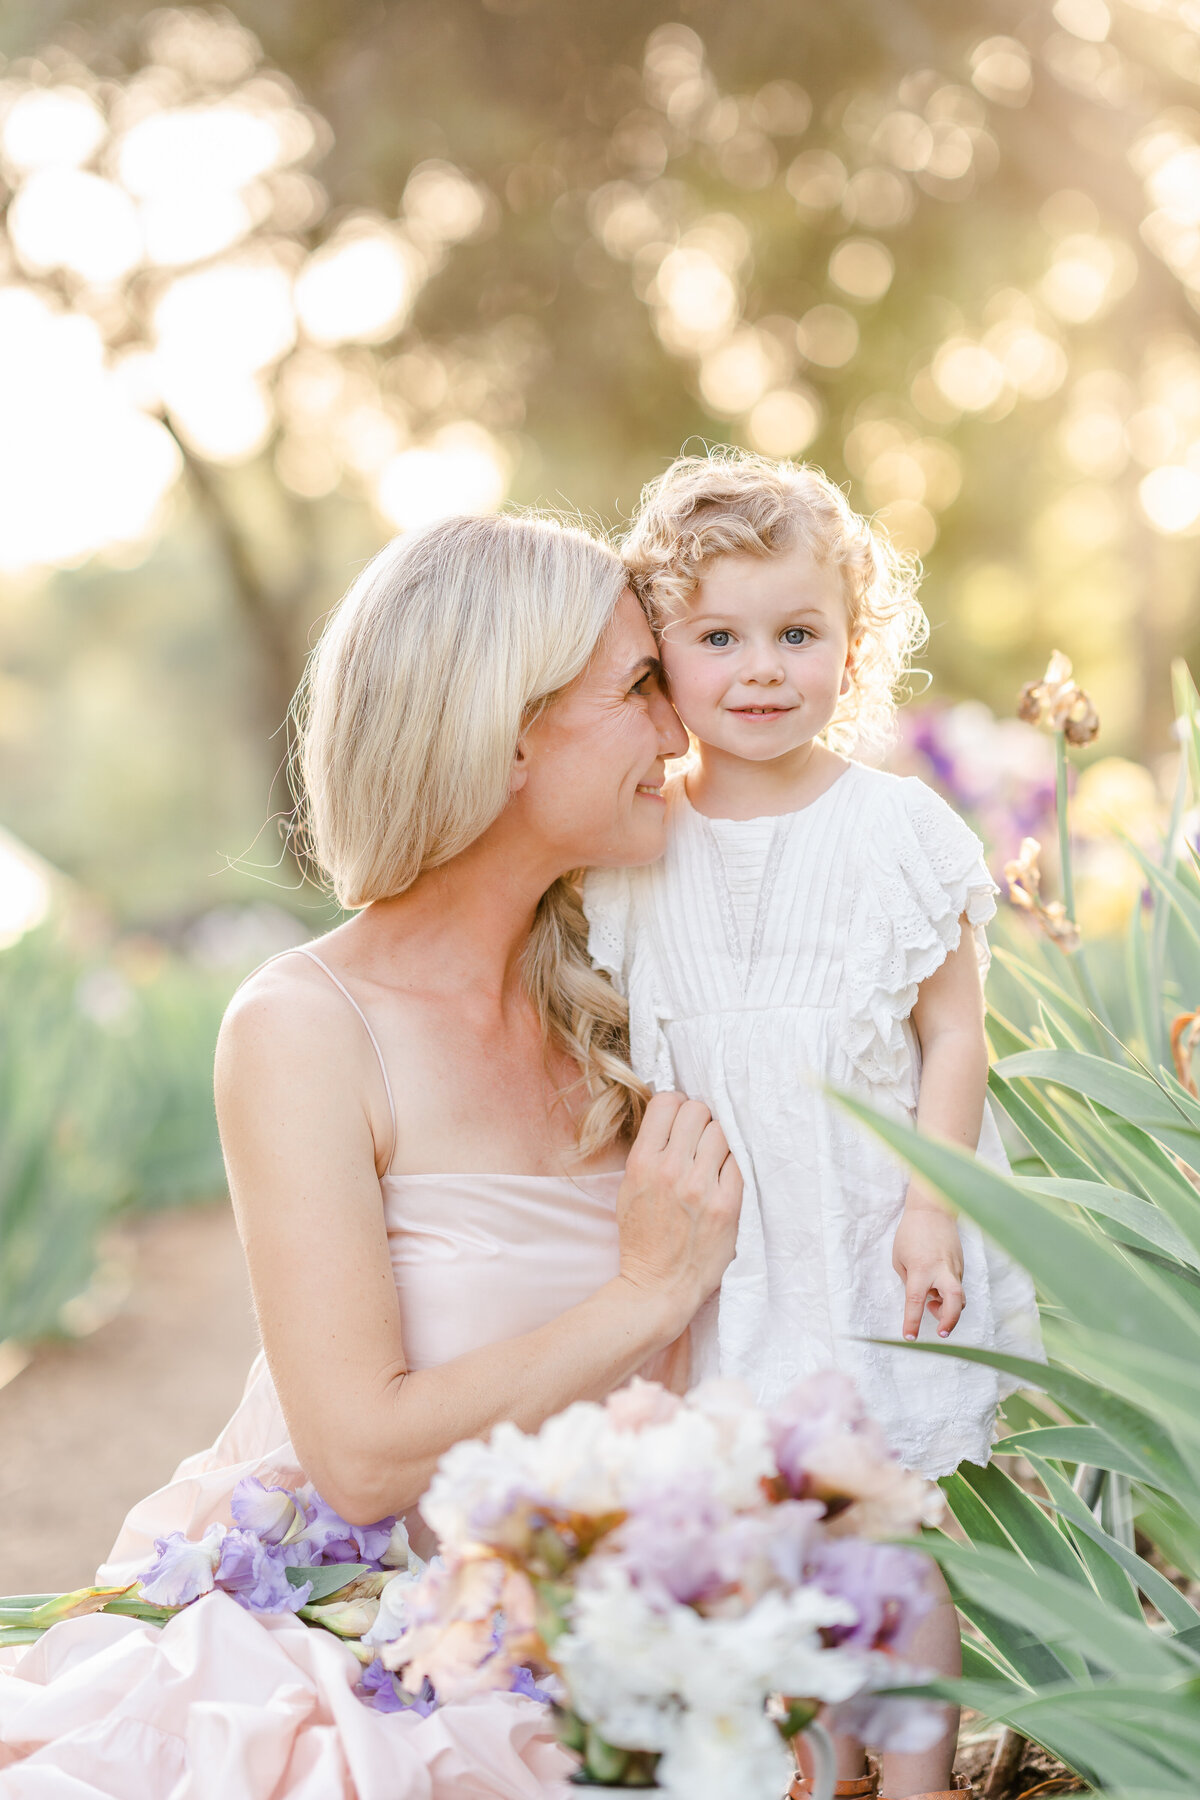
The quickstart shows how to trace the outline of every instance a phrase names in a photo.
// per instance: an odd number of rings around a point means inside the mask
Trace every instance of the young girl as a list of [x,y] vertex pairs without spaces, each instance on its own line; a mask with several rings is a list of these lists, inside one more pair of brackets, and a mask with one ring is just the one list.
[[[809,1371],[832,1366],[849,1373],[904,1464],[931,1477],[989,1458],[999,1379],[983,1365],[886,1348],[867,1339],[930,1337],[1036,1355],[1036,1308],[1029,1278],[935,1197],[824,1092],[830,1085],[1006,1167],[985,1097],[987,1069],[981,979],[995,891],[977,838],[930,788],[847,759],[850,747],[886,744],[898,682],[925,629],[912,570],[818,470],[735,452],[679,460],[647,491],[623,549],[631,581],[653,621],[673,703],[693,738],[694,754],[667,785],[668,851],[656,865],[589,873],[584,891],[592,957],[628,998],[633,1066],[644,1081],[704,1099],[720,1122],[746,1182],[736,1256],[694,1336],[694,1371],[740,1377],[767,1404]],[[911,1795],[948,1782],[953,1733],[934,1754],[885,1764],[886,1793]],[[944,1644],[926,1642],[923,1661],[953,1664],[958,1631],[943,1621]],[[843,1748],[842,1774],[861,1770],[861,1751]],[[838,1792],[875,1792],[853,1779]]]

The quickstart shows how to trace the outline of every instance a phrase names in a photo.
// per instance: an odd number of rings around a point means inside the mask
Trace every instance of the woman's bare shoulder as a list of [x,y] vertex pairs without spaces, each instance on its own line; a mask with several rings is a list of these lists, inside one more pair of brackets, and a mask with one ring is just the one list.
[[333,980],[306,955],[292,954],[273,959],[250,975],[238,988],[225,1011],[217,1043],[217,1078],[219,1086],[224,1072],[241,1072],[269,1065],[286,1068],[303,1067],[310,1075],[335,1063],[345,1067],[348,1050],[351,1062],[357,1061],[364,1035],[360,1018]]

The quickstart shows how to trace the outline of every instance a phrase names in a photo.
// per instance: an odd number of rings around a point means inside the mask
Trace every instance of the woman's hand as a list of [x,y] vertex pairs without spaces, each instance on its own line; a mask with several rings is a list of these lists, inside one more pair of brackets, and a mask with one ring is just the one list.
[[938,1336],[946,1338],[957,1323],[964,1307],[962,1243],[954,1220],[938,1203],[910,1199],[904,1210],[893,1243],[893,1267],[906,1287],[902,1335],[911,1342],[917,1338],[926,1304],[938,1323]]
[[677,1308],[680,1330],[717,1286],[734,1252],[742,1195],[742,1178],[721,1129],[704,1104],[677,1093],[660,1093],[652,1097],[629,1155],[617,1202],[621,1277],[632,1286],[662,1299],[670,1308]]

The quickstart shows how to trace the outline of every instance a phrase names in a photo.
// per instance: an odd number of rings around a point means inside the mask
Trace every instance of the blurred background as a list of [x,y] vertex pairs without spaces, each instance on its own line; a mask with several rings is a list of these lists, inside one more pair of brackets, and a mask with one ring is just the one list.
[[1154,840],[1175,778],[1168,661],[1199,648],[1200,431],[1200,5],[1196,0],[844,0],[835,8],[708,0],[242,1],[235,9],[12,1],[0,17],[0,1250],[0,1382],[6,1445],[7,1585],[54,1586],[91,1572],[30,1573],[55,1519],[44,1473],[91,1426],[116,1486],[100,1505],[96,1556],[111,1539],[117,1492],[131,1500],[220,1423],[253,1340],[226,1210],[202,1204],[223,1192],[208,1082],[215,1025],[237,978],[270,952],[327,928],[337,915],[296,869],[287,848],[286,706],[323,615],[386,537],[449,512],[523,503],[582,510],[600,529],[620,529],[645,482],[681,449],[725,440],[817,461],[924,566],[932,636],[894,764],[934,780],[983,832],[998,871],[1026,834],[1050,834],[1052,743],[1012,716],[1017,689],[1063,649],[1104,722],[1076,788],[1081,925],[1094,938],[1121,930],[1142,885],[1114,830]]

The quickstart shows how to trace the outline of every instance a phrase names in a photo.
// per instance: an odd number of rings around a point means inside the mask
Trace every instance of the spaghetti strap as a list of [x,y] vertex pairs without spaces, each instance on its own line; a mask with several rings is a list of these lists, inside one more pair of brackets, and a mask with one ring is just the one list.
[[316,952],[304,945],[295,945],[270,957],[259,968],[290,954],[301,954],[320,968],[340,991],[360,1018],[377,1058],[387,1098],[391,1125],[391,1141],[384,1174],[390,1171],[397,1140],[397,1118],[392,1089],[384,1059],[376,1036],[363,1010],[344,984]]

